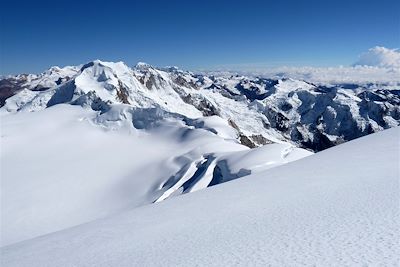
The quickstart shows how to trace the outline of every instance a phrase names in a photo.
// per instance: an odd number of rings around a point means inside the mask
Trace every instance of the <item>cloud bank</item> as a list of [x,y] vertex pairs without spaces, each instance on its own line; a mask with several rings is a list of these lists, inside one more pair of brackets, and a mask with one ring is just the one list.
[[366,52],[360,55],[359,60],[354,64],[355,66],[359,65],[364,66],[373,66],[387,68],[400,68],[400,51],[397,49],[391,49],[383,47],[377,46],[370,49]]
[[276,67],[264,67],[250,64],[246,67],[237,68],[233,67],[231,68],[227,67],[213,71],[208,71],[209,74],[220,75],[230,75],[237,74],[255,77],[260,77],[277,79],[284,78],[290,78],[303,80],[319,84],[335,84],[350,83],[367,84],[372,83],[381,86],[385,85],[389,87],[397,89],[400,85],[400,50],[377,46],[370,49],[366,52],[360,55],[358,61],[351,66],[329,67],[292,67],[288,66]]
[[352,67],[289,67],[267,68],[262,70],[234,71],[218,71],[206,72],[209,74],[227,76],[239,74],[251,77],[260,77],[276,79],[286,78],[290,78],[302,80],[318,84],[341,84],[348,83],[363,84],[367,85],[371,83],[377,86],[384,86],[387,88],[398,89],[400,85],[400,68],[386,68],[367,66],[356,66]]

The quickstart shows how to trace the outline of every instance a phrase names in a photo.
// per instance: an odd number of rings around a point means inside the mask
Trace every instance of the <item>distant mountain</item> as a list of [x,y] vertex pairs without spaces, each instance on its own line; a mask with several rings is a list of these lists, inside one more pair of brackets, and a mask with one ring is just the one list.
[[[274,142],[289,142],[299,147],[315,151],[320,151],[346,141],[395,126],[400,125],[400,90],[380,84],[314,84],[310,82],[288,78],[275,79],[246,77],[237,75],[225,76],[198,74],[180,70],[175,67],[157,68],[142,62],[131,68],[121,62],[115,63],[96,60],[83,65],[63,68],[53,67],[38,75],[29,74],[6,78],[0,81],[0,92],[2,111],[7,112],[37,111],[62,103],[81,106],[97,111],[101,114],[109,112],[113,109],[113,105],[122,104],[125,110],[141,108],[156,108],[168,115],[196,118],[216,115],[228,121],[238,132],[237,139],[246,146],[255,147]],[[133,120],[134,127],[147,127],[147,125],[140,126]]]

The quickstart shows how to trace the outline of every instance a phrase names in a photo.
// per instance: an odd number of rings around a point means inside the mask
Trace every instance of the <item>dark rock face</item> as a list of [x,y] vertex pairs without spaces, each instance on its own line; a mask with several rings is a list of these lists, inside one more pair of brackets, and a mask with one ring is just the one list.
[[[237,84],[235,88],[242,94],[246,96],[248,99],[253,100],[260,100],[264,99],[274,93],[275,93],[276,90],[274,86],[278,83],[276,80],[268,79],[261,79],[257,78],[253,81],[249,80],[245,80],[242,82]],[[260,88],[264,88],[265,92],[261,91]]]
[[272,142],[264,137],[263,135],[259,134],[257,135],[251,135],[250,138],[254,143],[258,145],[262,145],[271,144]]
[[117,93],[117,97],[119,100],[120,101],[125,104],[130,104],[128,100],[129,94],[128,90],[119,79],[118,81],[118,88],[116,89]]
[[85,64],[81,67],[80,71],[84,71],[84,70],[93,66],[94,66],[94,62],[90,62]]
[[239,140],[241,144],[246,146],[250,148],[255,148],[256,146],[247,136],[241,133],[240,132],[239,139]]
[[186,95],[181,95],[182,100],[186,103],[193,105],[195,107],[203,113],[203,116],[209,116],[220,115],[219,110],[208,100],[198,95],[193,95],[190,94]]
[[280,131],[287,131],[289,126],[289,120],[285,115],[285,114],[279,111],[272,108],[268,108],[264,111],[264,115],[266,116],[270,123],[269,126],[276,129]]
[[2,107],[5,103],[6,99],[14,95],[23,89],[22,85],[24,81],[12,78],[6,78],[8,79],[4,79],[0,80],[0,107]]
[[184,79],[182,76],[178,75],[176,75],[173,79],[174,83],[178,85],[178,86],[182,86],[188,88],[198,89],[196,85],[196,84],[193,83]]

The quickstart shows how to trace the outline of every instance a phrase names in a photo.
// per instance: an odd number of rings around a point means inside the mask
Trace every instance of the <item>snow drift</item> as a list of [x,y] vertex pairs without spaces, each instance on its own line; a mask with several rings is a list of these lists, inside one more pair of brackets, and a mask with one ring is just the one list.
[[1,245],[5,245],[21,241],[107,216],[143,205],[161,201],[170,197],[203,189],[210,186],[241,177],[304,157],[312,153],[288,144],[276,144],[251,150],[237,141],[237,130],[231,127],[227,121],[216,116],[196,119],[192,119],[158,109],[137,109],[125,106],[112,106],[108,112],[101,114],[95,111],[74,105],[58,104],[37,112],[18,112],[14,114],[1,114],[1,151],[0,156],[1,166]]
[[279,266],[310,265],[330,266],[373,265],[395,266],[399,261],[399,178],[400,128],[397,127],[343,144],[297,161],[251,175],[244,179],[240,179],[156,204],[142,207],[106,218],[2,248],[2,264],[9,266],[176,266],[202,265],[207,266],[230,266],[241,265],[264,266],[268,265]]

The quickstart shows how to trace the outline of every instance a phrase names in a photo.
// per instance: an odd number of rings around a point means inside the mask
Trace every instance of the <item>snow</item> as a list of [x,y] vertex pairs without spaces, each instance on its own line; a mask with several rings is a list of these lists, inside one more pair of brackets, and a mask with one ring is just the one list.
[[[163,151],[171,148],[168,143],[144,138],[135,138],[116,132],[108,132],[93,127],[84,117],[91,116],[78,107],[56,106],[47,110],[34,113],[19,114],[11,117],[2,117],[1,159],[2,167],[1,173],[2,207],[2,243],[6,244],[50,232],[107,215],[127,207],[133,207],[146,201],[146,188],[139,179],[129,179],[142,174],[147,180],[146,186],[150,186],[154,179],[147,170],[137,170],[147,165],[159,163],[163,156]],[[150,142],[160,150],[147,149]],[[141,151],[142,157],[138,157],[137,150]]]
[[[276,73],[276,80],[238,76],[219,77],[196,75],[172,67],[159,69],[141,62],[131,69],[122,62],[113,63],[96,60],[83,65],[63,68],[53,67],[39,75],[14,76],[17,94],[9,98],[0,110],[1,214],[1,259],[5,266],[118,266],[203,265],[226,266],[237,265],[282,266],[305,265],[394,265],[398,259],[399,189],[399,128],[384,131],[316,154],[294,146],[310,141],[309,147],[318,151],[322,135],[334,145],[368,133],[398,125],[398,91],[398,69],[364,66],[296,73],[308,77],[304,80],[286,77],[287,73]],[[345,79],[354,74],[361,83],[326,85],[326,78]],[[245,136],[263,146],[251,149],[239,143]],[[379,76],[378,80],[371,84],[365,83]],[[324,80],[324,85],[318,86],[318,79]]]
[[57,81],[60,79],[66,79],[67,77],[71,78],[71,77],[75,76],[80,68],[80,66],[66,66],[62,68],[57,66],[53,66],[53,67],[38,75],[31,74],[26,77],[26,81],[25,86],[30,89],[39,88],[37,89],[46,88],[51,88],[57,85]]
[[151,205],[141,207],[110,216],[106,218],[2,248],[2,265],[7,266],[229,266],[294,266],[301,265],[332,266],[369,265],[396,266],[399,261],[399,166],[399,142],[400,128],[397,127],[343,144],[306,158],[220,185]]
[[228,98],[213,90],[202,89],[200,92],[203,95],[218,106],[220,110],[220,117],[233,120],[245,134],[250,135],[257,133],[267,136],[269,140],[279,143],[283,143],[278,132],[274,129],[266,129],[263,122],[268,121],[266,117],[257,110],[249,108],[249,103],[246,101],[237,101],[234,99]]
[[294,90],[302,89],[303,90],[310,90],[313,88],[315,88],[316,87],[303,81],[295,80],[290,78],[284,80],[280,79],[278,80],[278,84],[274,87],[279,90],[277,91],[280,93],[286,93],[286,94]]
[[[126,105],[112,105],[109,111],[101,114],[92,110],[67,104],[60,104],[41,110],[31,112],[1,113],[1,151],[0,155],[1,169],[1,245],[7,245],[104,217],[173,196],[198,190],[208,187],[213,177],[214,167],[219,163],[221,156],[228,157],[239,151],[249,151],[248,148],[238,143],[236,130],[231,127],[226,120],[216,116],[196,119],[191,119],[156,108],[148,109],[139,109]],[[270,159],[276,157],[275,161],[282,161],[279,150],[285,150],[290,145],[286,144],[277,148],[277,153],[271,154]],[[202,160],[213,156],[213,164],[201,166]],[[252,166],[243,161],[234,165],[250,170]],[[203,175],[194,175],[198,169],[205,170]],[[226,180],[242,177],[241,175],[226,178]],[[305,151],[304,156],[311,154]],[[235,174],[234,169],[229,175]]]
[[237,174],[245,165],[247,170],[251,170],[251,174],[258,172],[264,171],[270,168],[278,166],[307,156],[312,155],[312,153],[306,150],[296,148],[288,144],[272,144],[260,147],[250,150],[231,153],[227,156],[221,159],[226,160],[230,171]]
[[24,89],[16,95],[13,96],[7,99],[6,106],[2,109],[3,111],[14,112],[18,111],[21,107],[32,101],[32,100],[39,93],[26,89]]

